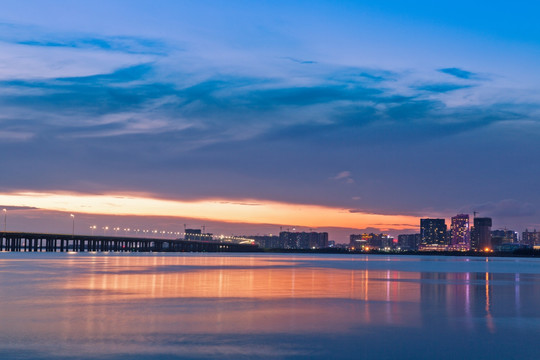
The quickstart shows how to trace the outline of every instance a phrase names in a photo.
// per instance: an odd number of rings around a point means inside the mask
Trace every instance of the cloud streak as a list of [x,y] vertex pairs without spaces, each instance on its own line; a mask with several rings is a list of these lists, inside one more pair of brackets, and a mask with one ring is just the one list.
[[[182,133],[202,146],[221,141],[244,140],[248,138],[314,137],[319,132],[329,133],[371,125],[400,124],[407,123],[409,128],[420,127],[420,133],[428,131],[445,135],[518,118],[536,121],[531,115],[539,110],[537,105],[504,103],[481,106],[448,106],[440,96],[456,91],[472,91],[472,85],[447,83],[415,85],[416,94],[399,94],[381,74],[390,73],[384,70],[375,70],[370,74],[364,68],[354,72],[349,69],[343,70],[343,75],[337,76],[335,71],[313,77],[310,86],[291,84],[279,78],[261,78],[216,75],[194,84],[185,80],[187,76],[166,79],[160,75],[164,69],[157,63],[148,63],[118,69],[110,73],[87,76],[55,78],[43,80],[5,80],[0,82],[0,104],[7,110],[2,121],[9,131],[31,134],[36,128],[42,133],[51,133],[57,136],[118,136],[142,133],[150,134],[174,131],[182,137]],[[393,79],[399,79],[399,74],[393,73]]]
[[132,54],[158,55],[163,56],[167,54],[172,48],[163,41],[154,38],[150,38],[131,36],[99,36],[80,33],[72,33],[68,34],[64,32],[60,33],[47,31],[39,27],[5,23],[0,23],[0,41],[20,45],[33,47],[66,48],[85,50],[91,50],[117,52]]
[[447,68],[439,69],[440,72],[443,73],[453,76],[460,79],[476,79],[478,75],[474,73],[469,71],[454,67],[455,68]]
[[354,179],[352,178],[351,173],[350,171],[343,171],[339,173],[336,176],[332,177],[333,180],[340,181],[344,182],[348,184],[352,184],[354,183]]

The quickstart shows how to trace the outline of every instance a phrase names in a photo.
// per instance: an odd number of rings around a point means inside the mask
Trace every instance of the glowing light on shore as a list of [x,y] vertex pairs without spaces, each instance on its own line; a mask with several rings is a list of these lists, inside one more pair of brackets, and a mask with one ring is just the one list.
[[387,215],[355,212],[351,212],[347,209],[314,205],[284,203],[254,200],[235,201],[219,199],[213,200],[183,201],[158,199],[144,196],[108,194],[100,195],[69,193],[52,193],[20,192],[14,193],[0,194],[0,204],[7,206],[18,206],[68,212],[107,215],[164,216],[202,218],[217,221],[251,223],[280,224],[294,224],[298,226],[313,227],[343,227],[360,228],[374,226],[383,230],[391,228],[409,229],[418,228],[419,218],[405,215]]

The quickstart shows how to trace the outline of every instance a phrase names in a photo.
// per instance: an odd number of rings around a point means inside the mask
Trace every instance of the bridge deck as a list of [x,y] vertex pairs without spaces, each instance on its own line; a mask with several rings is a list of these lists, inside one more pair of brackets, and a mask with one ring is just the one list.
[[0,251],[31,252],[41,251],[52,252],[62,252],[69,251],[82,252],[89,251],[102,252],[106,251],[127,252],[244,252],[261,251],[257,246],[222,242],[206,241],[192,241],[177,239],[165,239],[115,236],[97,236],[83,235],[34,233],[20,232],[0,232]]

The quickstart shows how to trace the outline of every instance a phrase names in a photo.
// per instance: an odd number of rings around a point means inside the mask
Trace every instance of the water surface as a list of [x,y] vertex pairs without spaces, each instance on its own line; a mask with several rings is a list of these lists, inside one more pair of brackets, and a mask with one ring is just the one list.
[[103,254],[0,253],[0,354],[2,359],[243,359],[435,359],[539,359],[537,344],[540,334],[540,263],[537,259],[343,255],[185,254]]

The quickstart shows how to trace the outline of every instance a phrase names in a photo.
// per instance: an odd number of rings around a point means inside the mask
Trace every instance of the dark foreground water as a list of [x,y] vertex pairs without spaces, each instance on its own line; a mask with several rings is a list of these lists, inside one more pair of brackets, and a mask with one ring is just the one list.
[[184,254],[178,255],[46,254],[0,253],[0,359],[266,359],[540,359],[540,261],[535,259],[501,259],[436,257],[292,255],[224,255]]

